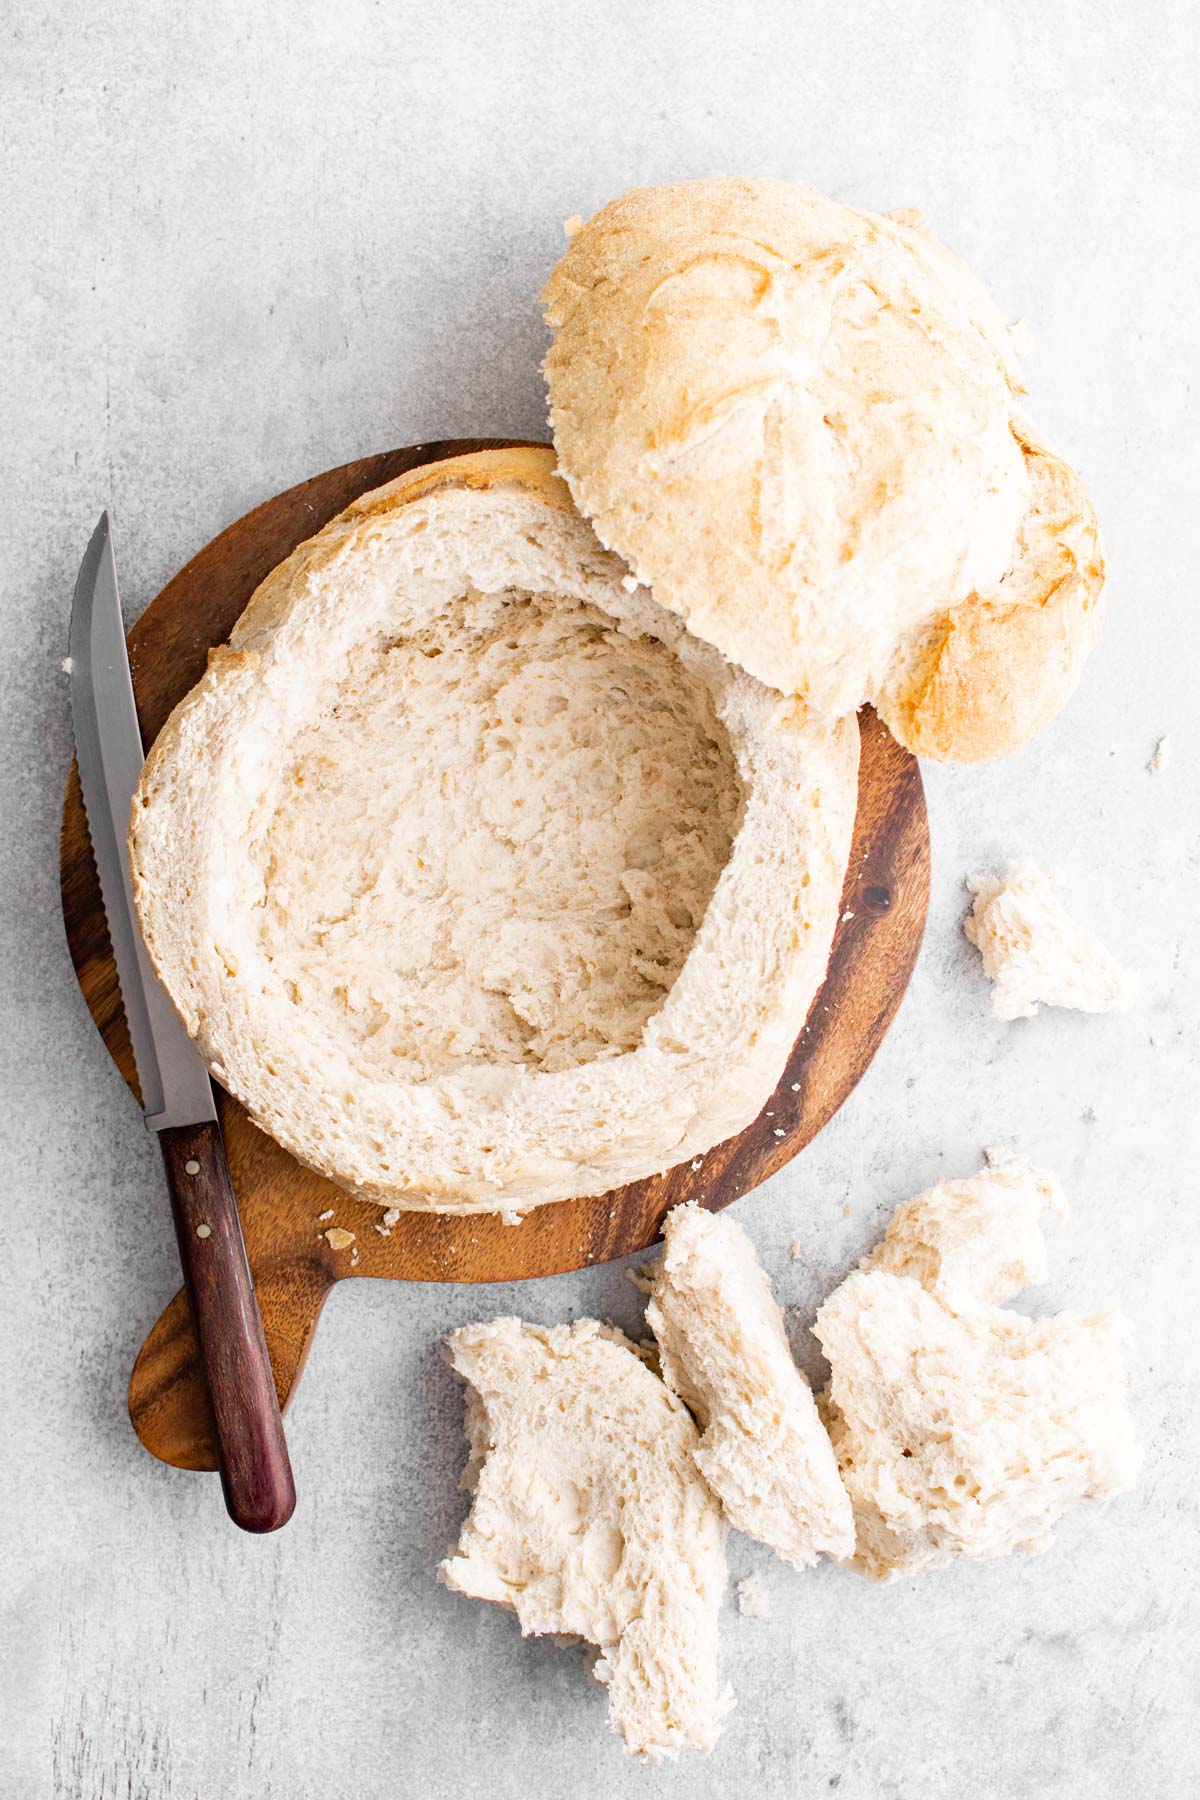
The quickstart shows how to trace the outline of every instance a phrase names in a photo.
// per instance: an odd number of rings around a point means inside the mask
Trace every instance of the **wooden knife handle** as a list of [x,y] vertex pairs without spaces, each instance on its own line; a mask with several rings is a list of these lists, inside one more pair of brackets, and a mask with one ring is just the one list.
[[189,1303],[216,1427],[222,1483],[227,1510],[236,1524],[250,1532],[270,1532],[285,1524],[294,1510],[296,1495],[277,1396],[219,1124],[211,1122],[159,1131]]

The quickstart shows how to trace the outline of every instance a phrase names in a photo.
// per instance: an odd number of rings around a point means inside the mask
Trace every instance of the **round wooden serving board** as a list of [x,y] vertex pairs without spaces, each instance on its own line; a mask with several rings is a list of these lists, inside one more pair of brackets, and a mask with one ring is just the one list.
[[[861,715],[862,757],[855,834],[828,974],[769,1108],[746,1130],[702,1159],[598,1198],[543,1206],[512,1227],[495,1215],[454,1217],[408,1212],[383,1236],[379,1208],[351,1197],[305,1168],[251,1124],[238,1102],[218,1090],[218,1105],[281,1405],[286,1405],[300,1375],[324,1301],[336,1281],[351,1276],[456,1282],[490,1282],[551,1275],[641,1250],[654,1242],[664,1212],[686,1198],[720,1209],[779,1170],[815,1136],[851,1092],[883,1039],[909,980],[923,932],[929,885],[929,837],[917,763],[868,709]],[[143,738],[152,743],[172,708],[203,674],[209,649],[224,641],[258,584],[274,566],[359,495],[423,464],[514,440],[433,442],[360,460],[306,481],[260,506],[220,534],[171,581],[129,632],[128,644]],[[152,1329],[132,1371],[130,1415],[141,1442],[157,1457],[180,1468],[216,1468],[210,1417],[183,1291],[178,1292]],[[74,766],[65,797],[61,846],[62,897],[69,945],[85,1000],[118,1070],[136,1093],[135,1073]],[[323,1234],[332,1224],[354,1232],[354,1249],[333,1249]]]

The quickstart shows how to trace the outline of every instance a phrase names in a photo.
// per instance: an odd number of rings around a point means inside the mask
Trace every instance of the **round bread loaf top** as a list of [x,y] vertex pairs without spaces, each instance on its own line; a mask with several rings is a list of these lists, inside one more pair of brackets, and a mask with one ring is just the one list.
[[[857,210],[783,181],[714,179],[636,190],[608,205],[574,235],[543,296],[555,338],[545,363],[560,470],[602,542],[622,554],[663,605],[753,675],[833,718],[874,698],[901,740],[924,753],[972,761],[1014,748],[1063,703],[1097,634],[1103,570],[1090,506],[1077,478],[1047,477],[1049,453],[1012,424],[1019,379],[1012,332],[968,269],[915,224]],[[978,700],[961,652],[965,643],[986,671]],[[939,678],[937,661],[946,636],[967,625]],[[1037,519],[1047,486],[1057,489],[1050,528]]]
[[754,1118],[775,1084],[826,966],[853,821],[858,730],[814,725],[689,634],[632,581],[573,508],[547,449],[454,458],[365,496],[266,579],[202,681],[174,712],[150,755],[132,813],[131,850],[138,909],[154,963],[214,1074],[283,1145],[328,1176],[387,1205],[494,1211],[603,1191],[707,1149]]

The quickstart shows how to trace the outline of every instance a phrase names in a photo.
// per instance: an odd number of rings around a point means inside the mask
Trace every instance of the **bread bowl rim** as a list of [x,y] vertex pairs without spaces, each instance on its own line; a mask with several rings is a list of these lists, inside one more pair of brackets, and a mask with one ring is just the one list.
[[[554,472],[554,453],[546,446],[512,446],[467,453],[417,468],[352,501],[316,538],[300,546],[261,584],[234,633],[235,641],[243,622],[264,604],[263,590],[300,557],[322,567],[328,559],[331,539],[381,519],[445,486],[485,489],[509,484],[528,489],[553,508],[575,515],[568,494]],[[594,1171],[584,1186],[576,1185],[573,1192],[550,1192],[538,1199],[510,1195],[505,1186],[467,1197],[432,1189],[416,1200],[411,1190],[397,1191],[312,1155],[286,1128],[283,1121],[261,1105],[241,1080],[231,1079],[214,1045],[202,1040],[201,1047],[215,1073],[245,1105],[252,1118],[300,1159],[347,1187],[382,1204],[443,1211],[494,1211],[599,1193],[664,1169],[687,1156],[690,1146],[685,1136],[677,1153],[656,1158],[653,1166],[638,1170],[605,1168]],[[146,926],[152,956],[177,1005],[198,1029],[201,1023],[183,1005],[168,957],[163,954],[153,919]],[[844,784],[846,849],[854,818],[855,792],[849,764],[857,762],[857,728],[852,720],[847,727],[854,747],[844,743],[841,752],[848,776]],[[133,847],[135,886],[143,916],[154,908],[135,833]],[[775,1077],[781,1070],[812,996],[806,993],[803,1007],[797,1007],[779,1045]],[[827,896],[827,940],[831,940],[842,870],[838,867]],[[170,721],[147,761],[148,780],[171,746]],[[753,1118],[757,1105],[739,1125],[719,1130],[710,1143],[734,1134]],[[829,955],[826,940],[812,988],[819,987]],[[737,672],[729,680],[745,682],[751,679]],[[604,1066],[610,1068],[627,1058],[618,1056]],[[701,653],[717,657],[707,646],[698,646]]]

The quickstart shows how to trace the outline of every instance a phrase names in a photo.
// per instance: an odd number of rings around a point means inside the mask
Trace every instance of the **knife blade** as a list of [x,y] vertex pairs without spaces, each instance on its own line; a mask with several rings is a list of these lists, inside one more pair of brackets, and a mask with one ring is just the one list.
[[155,976],[135,915],[126,837],[132,802],[144,759],[121,615],[111,531],[107,511],[101,517],[84,556],[76,586],[70,626],[70,694],[82,794],[147,1124],[152,1130],[217,1118],[209,1077],[180,1017]]
[[76,584],[69,634],[70,690],[79,779],[123,1004],[130,1033],[146,1124],[158,1134],[195,1333],[212,1406],[223,1489],[230,1516],[247,1531],[268,1531],[285,1524],[295,1505],[295,1492],[276,1392],[209,1076],[174,1006],[154,973],[135,912],[126,837],[134,795],[144,758],[121,614],[111,527],[105,511],[88,545]]

